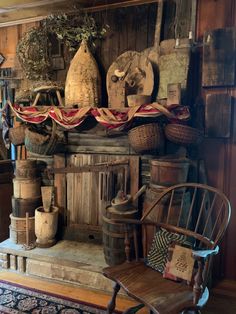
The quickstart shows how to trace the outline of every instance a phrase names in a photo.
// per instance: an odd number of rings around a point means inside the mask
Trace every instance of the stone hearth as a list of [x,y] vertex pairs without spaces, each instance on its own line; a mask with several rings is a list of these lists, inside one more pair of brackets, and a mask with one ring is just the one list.
[[106,266],[103,253],[102,245],[97,244],[71,241],[64,240],[59,242],[51,248],[34,248],[30,250],[25,249],[22,245],[12,243],[10,239],[8,239],[0,243],[0,267],[5,270],[14,271],[43,278],[77,284],[89,288],[107,291],[111,292],[111,282],[102,275],[102,268]]

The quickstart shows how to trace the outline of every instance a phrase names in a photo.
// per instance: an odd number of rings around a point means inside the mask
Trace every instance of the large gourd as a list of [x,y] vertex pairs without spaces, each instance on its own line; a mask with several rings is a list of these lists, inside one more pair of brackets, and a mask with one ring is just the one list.
[[67,74],[65,88],[65,107],[72,107],[73,105],[97,107],[100,103],[101,99],[101,79],[98,67],[96,62],[88,47],[86,41],[82,41],[80,47],[72,60]]

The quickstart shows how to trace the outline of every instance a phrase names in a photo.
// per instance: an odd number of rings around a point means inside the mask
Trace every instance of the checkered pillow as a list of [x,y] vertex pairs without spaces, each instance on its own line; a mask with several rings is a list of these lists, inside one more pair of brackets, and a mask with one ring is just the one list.
[[155,234],[148,256],[147,254],[146,265],[162,273],[164,272],[165,266],[167,261],[168,253],[168,249],[171,243],[174,242],[180,244],[184,244],[188,238],[184,235],[182,235],[175,233],[170,232],[162,228]]

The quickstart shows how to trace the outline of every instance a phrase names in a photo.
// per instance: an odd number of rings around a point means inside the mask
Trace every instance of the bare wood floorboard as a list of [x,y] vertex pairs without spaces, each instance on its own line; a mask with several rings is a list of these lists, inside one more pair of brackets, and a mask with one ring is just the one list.
[[[0,271],[0,279],[15,283],[17,283],[27,287],[35,288],[39,290],[64,296],[69,296],[74,299],[77,300],[85,301],[103,306],[106,306],[110,299],[110,295],[106,293],[98,291],[88,289],[69,284],[60,283],[48,280],[40,279],[25,275],[21,275],[13,272]],[[205,308],[202,310],[202,314],[236,314],[236,282],[230,281],[223,281],[212,290],[209,301]],[[117,310],[123,311],[128,308],[132,306],[136,305],[136,303],[129,299],[121,295],[117,299]],[[147,314],[150,312],[144,308],[137,313],[142,314]]]

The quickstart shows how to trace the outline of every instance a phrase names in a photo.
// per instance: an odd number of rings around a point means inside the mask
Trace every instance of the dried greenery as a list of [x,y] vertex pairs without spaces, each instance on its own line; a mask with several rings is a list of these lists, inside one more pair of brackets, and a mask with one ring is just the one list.
[[33,80],[37,80],[42,79],[40,80],[48,79],[50,70],[50,60],[48,52],[48,39],[47,34],[44,28],[32,28],[25,34],[19,42],[17,48],[17,53],[18,59],[25,73],[27,78]]
[[50,15],[45,19],[43,23],[48,32],[51,33],[56,34],[57,38],[62,41],[68,46],[71,51],[77,49],[81,41],[85,40],[90,43],[94,44],[94,40],[103,38],[109,25],[105,25],[104,27],[98,25],[92,16],[85,13],[82,13],[78,15],[71,15],[69,16],[65,14],[57,15]]
[[92,16],[85,13],[80,13],[75,15],[68,15],[64,14],[54,15],[50,15],[42,22],[40,27],[31,29],[25,34],[18,44],[17,49],[17,55],[20,63],[28,79],[33,80],[48,80],[50,77],[50,68],[51,66],[50,53],[49,34],[55,34],[59,40],[69,47],[69,50],[76,50],[83,39],[93,45],[96,39],[101,39],[105,34],[108,26],[102,27],[98,25]]

